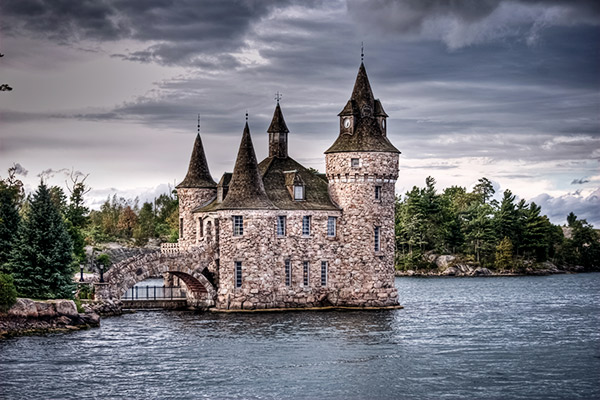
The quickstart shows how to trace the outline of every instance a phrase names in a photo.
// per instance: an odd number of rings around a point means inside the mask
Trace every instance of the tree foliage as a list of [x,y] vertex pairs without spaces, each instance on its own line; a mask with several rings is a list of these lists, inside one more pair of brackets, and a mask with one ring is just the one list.
[[540,206],[534,203],[528,204],[523,199],[516,203],[516,196],[506,189],[500,202],[493,199],[494,189],[490,180],[481,178],[470,193],[463,187],[452,186],[446,189],[441,194],[436,191],[434,178],[428,177],[423,188],[414,187],[401,199],[396,199],[396,227],[397,267],[401,269],[413,268],[421,262],[426,251],[461,254],[489,268],[510,269],[516,259],[542,262],[548,260],[573,265],[581,265],[590,270],[600,264],[599,248],[600,244],[597,232],[584,220],[579,220],[572,212],[567,218],[573,237],[566,239],[560,227],[552,224],[546,216],[542,215]]
[[14,278],[15,285],[19,294],[26,297],[43,298],[72,298],[74,287],[72,280],[73,272],[73,266],[72,241],[68,233],[67,226],[51,190],[42,182],[31,199],[28,212],[19,228],[17,240],[11,251],[8,267]]
[[5,271],[4,264],[8,261],[11,248],[12,248],[16,239],[18,229],[21,219],[19,212],[20,206],[24,198],[23,183],[16,178],[16,165],[8,169],[8,175],[6,179],[0,179],[0,272]]

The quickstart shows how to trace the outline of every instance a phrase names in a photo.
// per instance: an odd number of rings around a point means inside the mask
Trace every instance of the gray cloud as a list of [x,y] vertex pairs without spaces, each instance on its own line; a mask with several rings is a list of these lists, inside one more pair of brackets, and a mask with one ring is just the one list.
[[13,166],[15,170],[15,174],[18,175],[20,175],[26,177],[28,173],[28,170],[23,167],[20,163],[15,163]]
[[587,196],[582,196],[579,192],[571,193],[561,196],[554,197],[547,194],[541,194],[529,200],[534,202],[542,207],[542,212],[548,216],[553,223],[564,224],[566,221],[566,217],[571,211],[581,219],[585,219],[590,223],[596,227],[600,226],[600,187]]
[[550,26],[565,25],[571,26],[576,23],[598,24],[600,13],[598,2],[592,0],[580,1],[558,0],[490,0],[468,1],[433,0],[348,0],[348,12],[366,33],[370,29],[389,34],[413,34],[440,40],[453,50],[474,44],[488,42],[508,37],[521,36],[530,44],[537,43],[542,30]]
[[584,184],[590,182],[588,179],[584,178],[579,178],[581,179],[573,179],[571,182],[572,185],[577,185]]

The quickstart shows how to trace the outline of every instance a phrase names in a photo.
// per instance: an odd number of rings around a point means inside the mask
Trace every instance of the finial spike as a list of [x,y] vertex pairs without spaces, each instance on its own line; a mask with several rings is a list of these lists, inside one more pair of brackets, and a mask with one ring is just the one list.
[[245,117],[247,123],[248,121],[248,111],[246,109]]
[[361,42],[361,62],[365,61],[364,60],[364,42]]
[[276,93],[275,99],[277,102],[278,105],[279,103],[282,98],[282,92],[281,94],[278,90]]
[[198,114],[197,130],[197,133],[200,134],[200,114]]

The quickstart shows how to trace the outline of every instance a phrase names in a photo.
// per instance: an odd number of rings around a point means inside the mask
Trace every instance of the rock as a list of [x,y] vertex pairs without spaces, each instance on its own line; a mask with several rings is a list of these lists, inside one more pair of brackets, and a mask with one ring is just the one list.
[[456,257],[451,255],[441,255],[435,259],[435,263],[438,268],[442,270],[443,270],[449,267],[456,259]]
[[424,256],[425,260],[430,263],[436,263],[436,259],[438,258],[438,255],[433,253],[428,253],[430,252],[424,254]]
[[492,273],[489,269],[480,267],[473,271],[473,275],[478,276],[488,276],[492,275]]
[[41,301],[36,301],[35,304],[38,314],[39,317],[54,317],[58,315],[56,311],[55,304],[51,302]]
[[469,265],[465,264],[459,264],[455,265],[455,267],[457,270],[457,274],[464,275],[470,275],[473,273],[474,269],[474,268]]
[[447,267],[442,273],[442,275],[449,276],[454,276],[459,272],[457,268],[455,267]]
[[18,317],[33,318],[38,318],[38,313],[37,309],[36,304],[33,300],[25,298],[18,298],[15,304],[9,309],[8,314],[12,316]]
[[73,300],[57,300],[53,302],[55,302],[56,312],[60,315],[66,315],[64,316],[74,317],[78,316],[78,313],[77,308]]
[[413,270],[407,270],[406,273],[407,276],[413,276],[415,275],[415,271]]

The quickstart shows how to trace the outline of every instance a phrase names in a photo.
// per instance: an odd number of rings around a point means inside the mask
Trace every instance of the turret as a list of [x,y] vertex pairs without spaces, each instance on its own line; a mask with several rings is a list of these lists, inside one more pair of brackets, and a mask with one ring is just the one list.
[[397,294],[394,288],[394,215],[395,183],[398,177],[398,166],[399,152],[387,138],[386,114],[380,101],[374,98],[364,64],[361,63],[351,97],[339,114],[340,120],[340,133],[333,145],[326,152],[326,172],[329,184],[329,193],[333,201],[343,209],[340,230],[343,236],[347,254],[351,254],[356,262],[348,264],[349,273],[353,276],[355,287],[348,288],[340,294],[342,298],[358,291],[362,292],[374,284],[382,306],[397,304]]
[[199,132],[197,133],[187,173],[183,181],[176,186],[179,202],[179,242],[180,246],[185,247],[196,243],[197,238],[196,231],[198,225],[198,221],[194,221],[193,210],[207,203],[216,197],[216,193],[217,185],[211,176]]
[[269,134],[269,157],[286,158],[288,157],[288,135],[289,131],[287,127],[278,101],[274,113],[271,123],[267,131]]

